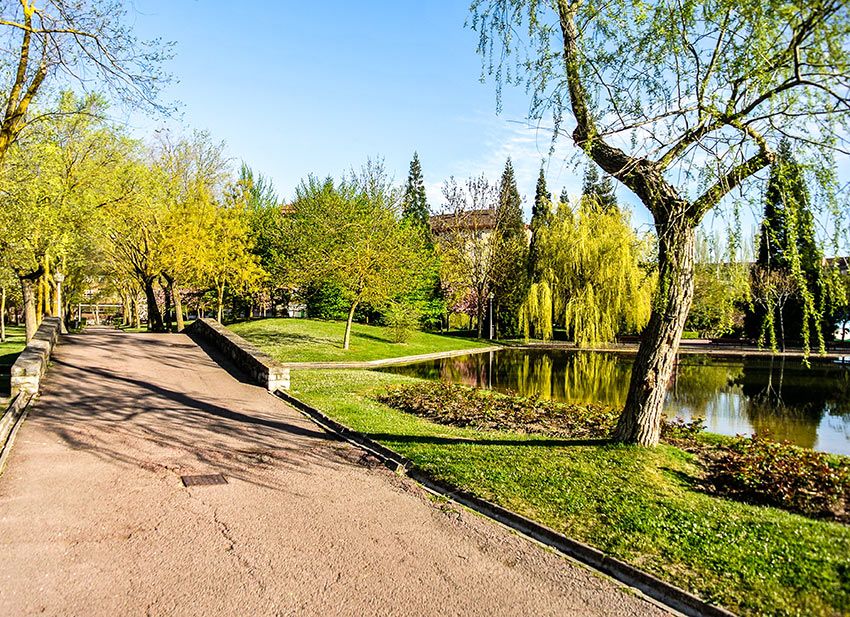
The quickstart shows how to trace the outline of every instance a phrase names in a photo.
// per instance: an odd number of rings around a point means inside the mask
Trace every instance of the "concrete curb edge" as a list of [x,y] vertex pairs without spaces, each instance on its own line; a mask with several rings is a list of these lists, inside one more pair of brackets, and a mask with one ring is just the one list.
[[317,409],[280,390],[273,393],[317,424],[356,446],[369,452],[381,460],[384,465],[396,471],[402,471],[412,479],[431,491],[437,493],[500,523],[628,586],[637,589],[645,595],[667,607],[691,617],[736,617],[735,613],[706,601],[655,576],[583,543],[568,537],[552,529],[433,477],[402,455],[380,444],[363,434],[353,430],[332,419]]
[[4,472],[8,457],[12,449],[17,432],[27,415],[30,404],[35,396],[21,391],[14,399],[0,418],[0,476]]

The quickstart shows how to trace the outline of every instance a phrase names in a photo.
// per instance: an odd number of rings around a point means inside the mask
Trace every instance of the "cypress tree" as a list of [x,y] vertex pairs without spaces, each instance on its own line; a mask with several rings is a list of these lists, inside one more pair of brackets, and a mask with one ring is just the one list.
[[538,221],[550,211],[550,197],[548,193],[543,166],[541,166],[536,187],[534,204],[532,210],[532,228],[536,219]]
[[[402,219],[420,228],[424,238],[425,248],[429,253],[433,253],[434,247],[433,236],[430,224],[430,212],[418,152],[414,152],[402,200]],[[422,313],[421,320],[423,324],[430,328],[442,325],[442,316],[445,311],[445,303],[436,260],[432,258],[433,270],[423,277],[422,285],[407,301],[418,306]]]
[[494,315],[499,336],[516,336],[519,332],[518,313],[526,292],[528,253],[528,243],[522,211],[522,200],[519,194],[512,164],[510,157],[506,163],[501,179],[496,218],[494,245],[493,271],[491,275],[492,287],[494,295]]
[[534,282],[537,278],[537,271],[539,267],[539,245],[540,234],[543,229],[548,226],[553,216],[552,211],[550,197],[548,193],[543,167],[541,166],[536,187],[535,198],[530,226],[531,234],[531,241],[529,250],[528,271],[529,275]]
[[414,152],[413,158],[410,164],[409,173],[402,201],[402,215],[403,219],[411,221],[427,229],[429,225],[429,219],[430,213],[425,188],[420,161],[417,152]]
[[525,229],[522,211],[522,200],[519,194],[511,160],[509,157],[501,178],[499,200],[496,215],[496,229],[502,239],[525,236]]
[[[776,161],[772,167],[765,194],[763,219],[759,230],[757,266],[768,271],[781,271],[798,279],[799,293],[787,303],[784,313],[787,332],[799,334],[808,345],[809,324],[815,325],[817,337],[831,335],[833,327],[822,318],[827,300],[824,276],[822,267],[823,255],[816,241],[810,195],[802,167],[794,158],[790,141],[784,138],[779,144]],[[766,323],[770,323],[763,307],[757,306],[747,317],[746,329],[749,336],[758,336]]]
[[566,187],[564,187],[559,197],[559,202],[563,204],[569,204],[569,196]]
[[583,196],[594,198],[596,206],[604,210],[615,208],[618,206],[614,188],[613,181],[610,176],[606,174],[600,175],[598,168],[594,163],[589,163],[586,168],[583,186]]

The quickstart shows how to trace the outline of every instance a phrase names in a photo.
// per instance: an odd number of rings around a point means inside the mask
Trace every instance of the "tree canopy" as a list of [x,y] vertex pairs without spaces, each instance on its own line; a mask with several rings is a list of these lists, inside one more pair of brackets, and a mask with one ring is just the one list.
[[[745,187],[776,160],[776,147],[783,136],[829,160],[834,149],[847,149],[850,119],[850,7],[841,0],[818,0],[806,4],[749,2],[726,0],[648,3],[619,0],[600,5],[579,0],[473,0],[471,25],[477,32],[485,70],[501,83],[525,84],[531,98],[529,117],[540,122],[549,113],[555,138],[564,134],[604,171],[631,189],[653,216],[657,234],[659,282],[653,308],[632,373],[629,395],[615,433],[620,441],[655,445],[659,438],[663,400],[693,295],[695,228],[734,188]],[[825,188],[834,187],[834,174],[821,174]],[[576,124],[568,133],[565,121]]]
[[567,204],[560,204],[550,225],[542,229],[539,241],[541,278],[532,284],[521,310],[520,319],[526,338],[532,332],[545,339],[551,337],[554,323],[561,324],[579,346],[610,342],[621,332],[639,332],[648,322],[655,277],[642,266],[648,246],[632,231],[627,214],[615,209],[600,209],[592,196],[587,196],[574,208]]
[[292,221],[293,235],[297,240],[294,256],[297,265],[295,279],[301,286],[313,283],[331,283],[340,290],[349,308],[343,343],[345,349],[349,349],[351,325],[356,308],[365,302],[377,307],[416,289],[429,271],[428,256],[419,229],[401,222],[401,194],[388,180],[382,164],[369,161],[359,173],[353,173],[336,183],[331,177],[322,181],[311,175],[297,188]]
[[0,164],[21,130],[36,117],[28,112],[39,93],[55,81],[66,87],[73,83],[87,85],[94,79],[103,90],[122,102],[148,109],[165,110],[162,102],[158,100],[159,89],[170,79],[162,70],[162,63],[170,57],[170,47],[159,41],[141,41],[135,36],[127,20],[124,3],[111,0],[46,0],[37,3],[31,0],[11,0],[0,5],[0,37],[3,41],[0,51],[0,68],[11,77],[4,91],[3,114],[0,124]]

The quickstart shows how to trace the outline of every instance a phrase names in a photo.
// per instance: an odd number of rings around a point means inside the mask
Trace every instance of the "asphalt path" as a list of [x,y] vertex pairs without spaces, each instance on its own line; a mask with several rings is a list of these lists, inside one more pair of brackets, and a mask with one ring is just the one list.
[[[233,369],[183,335],[136,335],[95,328],[83,334],[65,337],[57,348],[41,394],[19,432],[0,483],[0,615],[77,615],[81,616],[162,615],[664,615],[664,611],[627,589],[464,509],[433,500],[415,483],[391,472],[360,451],[333,438],[261,388],[245,383]],[[222,473],[227,484],[185,488],[182,476]]]

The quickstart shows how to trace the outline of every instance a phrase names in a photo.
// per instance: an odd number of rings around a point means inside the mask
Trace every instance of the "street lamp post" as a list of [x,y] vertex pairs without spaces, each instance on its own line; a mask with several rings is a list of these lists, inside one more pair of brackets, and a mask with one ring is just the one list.
[[60,321],[60,332],[63,334],[67,334],[67,330],[65,326],[63,315],[62,290],[62,284],[65,278],[63,272],[55,272],[53,277],[57,287],[56,302],[56,313]]
[[492,340],[494,339],[494,333],[493,310],[493,301],[494,295],[492,291],[488,294],[489,308],[489,339]]

